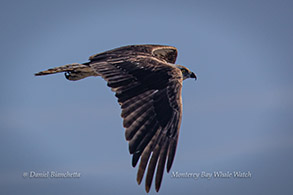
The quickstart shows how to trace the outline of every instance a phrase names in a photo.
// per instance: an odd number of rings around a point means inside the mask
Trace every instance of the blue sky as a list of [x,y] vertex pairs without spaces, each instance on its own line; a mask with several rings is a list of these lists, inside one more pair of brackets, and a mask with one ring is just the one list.
[[[184,65],[197,74],[198,81],[185,80],[183,90],[183,117],[176,156],[171,171],[177,172],[250,171],[253,177],[244,179],[235,178],[225,179],[176,179],[165,173],[160,194],[242,194],[292,194],[292,190],[293,108],[292,74],[293,48],[293,5],[292,1],[236,1],[228,0],[216,1],[117,1],[0,1],[1,37],[0,108],[0,194],[97,194],[144,193],[144,183],[139,187],[135,181],[137,169],[131,167],[131,157],[128,152],[128,146],[125,140],[119,106],[113,94],[101,78],[89,78],[76,82],[67,81],[62,74],[44,77],[34,77],[33,73],[52,67],[77,62],[86,62],[89,56],[106,50],[125,45],[150,43],[171,45],[177,47],[180,52],[176,63]],[[82,173],[80,179],[31,179],[22,177],[23,173],[28,171],[45,172],[43,171],[76,172]],[[153,187],[150,194],[156,194]]]

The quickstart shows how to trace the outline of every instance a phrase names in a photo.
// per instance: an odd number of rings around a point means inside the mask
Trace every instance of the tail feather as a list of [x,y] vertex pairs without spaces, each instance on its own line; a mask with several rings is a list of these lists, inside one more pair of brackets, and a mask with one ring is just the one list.
[[62,72],[66,72],[73,71],[80,68],[85,67],[89,67],[87,66],[82,64],[74,63],[73,64],[69,64],[65,65],[59,67],[51,68],[47,70],[36,73],[35,72],[35,76],[39,76],[44,75],[53,74]]
[[82,64],[74,63],[73,64],[69,64],[65,65],[59,67],[51,68],[47,70],[36,73],[35,72],[35,76],[40,76],[65,72],[65,77],[69,80],[79,80],[89,76],[100,76],[95,72],[94,72],[92,68],[86,64]]

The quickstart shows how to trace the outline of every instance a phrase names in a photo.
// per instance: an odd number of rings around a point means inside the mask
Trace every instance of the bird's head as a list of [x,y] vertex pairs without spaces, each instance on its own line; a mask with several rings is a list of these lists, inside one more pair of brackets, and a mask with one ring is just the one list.
[[193,79],[197,80],[197,77],[195,73],[194,73],[184,66],[180,65],[174,65],[181,70],[183,76],[183,80],[187,79],[188,78],[195,78]]

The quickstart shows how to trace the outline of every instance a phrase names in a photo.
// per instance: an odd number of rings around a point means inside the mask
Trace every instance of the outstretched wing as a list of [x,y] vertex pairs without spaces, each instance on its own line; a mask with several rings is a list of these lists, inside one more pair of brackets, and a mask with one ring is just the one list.
[[182,85],[182,75],[180,70],[167,63],[170,62],[175,62],[177,53],[175,48],[167,46],[161,46],[142,45],[138,46],[130,46],[95,55],[90,58],[89,66],[91,67],[108,82],[108,86],[115,92],[122,109],[123,125],[125,128],[125,136],[127,141],[129,141],[129,152],[133,155],[132,162],[134,168],[140,158],[140,162],[137,175],[137,181],[140,185],[148,163],[148,166],[145,188],[148,193],[150,189],[155,169],[157,167],[155,184],[157,192],[160,187],[167,158],[167,171],[169,171],[173,162],[177,144],[178,136],[182,113],[181,91]]

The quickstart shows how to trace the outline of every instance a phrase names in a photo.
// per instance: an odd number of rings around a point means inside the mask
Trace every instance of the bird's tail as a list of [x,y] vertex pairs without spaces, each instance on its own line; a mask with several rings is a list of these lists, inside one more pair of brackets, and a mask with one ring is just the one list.
[[93,71],[93,70],[87,63],[83,64],[73,63],[74,64],[70,64],[64,65],[59,67],[51,68],[47,70],[36,73],[35,72],[35,76],[40,76],[58,73],[65,72],[65,76],[68,80],[72,80],[73,81],[82,79],[89,76],[99,76],[98,74]]

